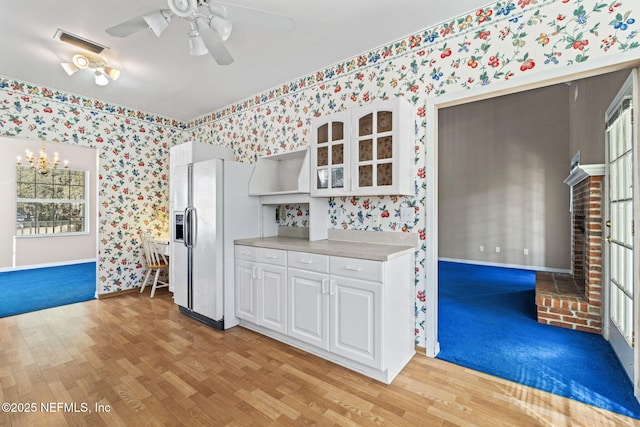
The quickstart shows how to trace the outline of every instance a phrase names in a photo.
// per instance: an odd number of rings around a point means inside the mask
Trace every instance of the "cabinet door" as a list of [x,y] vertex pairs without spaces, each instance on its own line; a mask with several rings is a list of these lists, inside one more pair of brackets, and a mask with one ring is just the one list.
[[284,334],[286,333],[287,287],[287,271],[285,267],[270,265],[259,265],[258,299],[259,303],[258,316],[258,324],[265,327]]
[[288,312],[288,335],[291,337],[326,350],[328,349],[328,308],[327,304],[328,276],[324,274],[294,269],[288,269],[288,291],[289,295]]
[[414,141],[415,131],[410,106],[403,100],[399,98],[370,105],[353,110],[352,115],[351,153],[352,167],[351,174],[353,183],[352,188],[352,194],[369,195],[400,194],[412,194],[413,190],[411,181],[413,177],[411,159],[411,151],[415,145]]
[[348,110],[312,121],[312,136],[310,157],[311,165],[311,196],[345,195],[350,191],[350,169],[349,164],[350,154],[350,114]]
[[370,193],[392,187],[398,179],[394,169],[394,150],[396,143],[396,128],[397,122],[395,109],[389,104],[387,107],[363,108],[357,110],[358,115],[355,117],[353,130],[354,134],[353,142],[355,185],[359,191],[365,191]]
[[257,323],[257,281],[254,274],[257,267],[256,263],[248,261],[235,259],[235,280],[236,302],[236,316],[241,319]]
[[381,300],[382,284],[338,276],[331,276],[330,289],[330,351],[352,360],[377,369],[383,369],[382,350],[382,309]]

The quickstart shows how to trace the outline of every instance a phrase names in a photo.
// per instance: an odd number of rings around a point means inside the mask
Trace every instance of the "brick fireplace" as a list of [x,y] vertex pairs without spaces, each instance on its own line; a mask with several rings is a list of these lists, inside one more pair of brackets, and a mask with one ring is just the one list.
[[602,333],[603,276],[603,240],[604,178],[602,165],[593,168],[582,168],[564,181],[572,186],[572,274],[538,272],[536,279],[536,298],[538,322],[573,329],[596,333]]

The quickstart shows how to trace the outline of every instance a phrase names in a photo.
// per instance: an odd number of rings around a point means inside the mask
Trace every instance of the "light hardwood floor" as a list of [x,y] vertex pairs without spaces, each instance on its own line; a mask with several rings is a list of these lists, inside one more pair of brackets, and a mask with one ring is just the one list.
[[165,289],[152,300],[147,295],[131,294],[0,319],[0,402],[11,402],[15,410],[35,409],[35,413],[0,412],[0,426],[162,426],[375,425],[398,426],[624,426],[640,425],[635,420],[557,396],[417,354],[391,385],[385,385],[293,348],[239,327],[222,332],[201,324],[179,313]]

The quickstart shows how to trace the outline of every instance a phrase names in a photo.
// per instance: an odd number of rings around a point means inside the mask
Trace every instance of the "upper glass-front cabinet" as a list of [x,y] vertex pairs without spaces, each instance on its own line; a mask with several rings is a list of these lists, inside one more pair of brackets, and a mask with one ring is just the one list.
[[339,113],[315,120],[312,125],[312,152],[317,157],[312,162],[312,178],[316,181],[312,185],[311,196],[414,194],[411,155],[415,140],[415,131],[413,111],[409,104],[401,98],[392,100],[370,105]]
[[349,127],[349,112],[345,111],[315,121],[313,127],[311,155],[312,185],[312,194],[317,190],[322,192],[317,195],[342,194],[346,191],[345,185],[349,182]]

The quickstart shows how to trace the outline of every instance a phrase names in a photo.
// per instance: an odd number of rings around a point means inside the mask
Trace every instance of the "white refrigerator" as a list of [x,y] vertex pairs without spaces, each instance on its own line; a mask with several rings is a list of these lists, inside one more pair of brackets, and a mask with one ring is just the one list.
[[235,315],[234,256],[234,240],[259,236],[259,197],[248,196],[248,184],[254,165],[219,159],[213,159],[175,167],[170,178],[172,222],[170,256],[170,281],[174,294],[174,300],[181,312],[218,329],[227,329],[240,323]]

